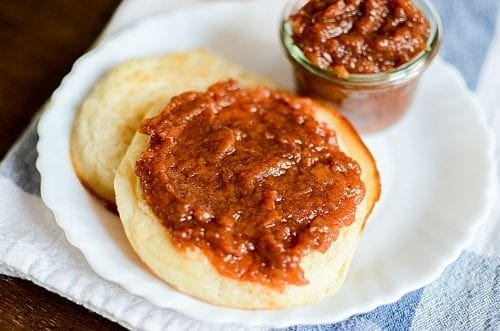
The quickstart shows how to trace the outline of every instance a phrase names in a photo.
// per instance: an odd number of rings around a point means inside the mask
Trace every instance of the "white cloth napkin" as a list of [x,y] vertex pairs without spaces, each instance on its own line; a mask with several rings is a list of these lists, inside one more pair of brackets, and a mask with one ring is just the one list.
[[[52,213],[45,206],[39,197],[39,178],[33,167],[37,156],[34,148],[37,138],[34,122],[6,157],[0,167],[0,273],[27,279],[86,307],[130,329],[164,330],[245,329],[244,327],[233,325],[215,325],[197,321],[170,310],[156,307],[144,299],[131,294],[118,285],[103,279],[95,273],[78,250],[67,242],[63,231],[56,225]],[[491,46],[491,51],[483,67],[483,73],[480,77],[477,91],[497,134],[497,142],[500,137],[500,106],[498,95],[500,88],[500,34],[497,30],[497,37]],[[160,13],[193,3],[191,0],[126,0],[120,6],[97,42],[101,42],[111,35],[133,24],[143,17]],[[496,257],[500,256],[500,241],[497,236],[500,231],[500,215],[497,209],[488,222],[483,225],[469,251],[482,256]],[[419,323],[419,318],[429,321],[428,310],[420,309],[413,321],[413,326],[424,325]],[[431,284],[422,295],[421,305],[427,302],[426,293],[435,291]]]

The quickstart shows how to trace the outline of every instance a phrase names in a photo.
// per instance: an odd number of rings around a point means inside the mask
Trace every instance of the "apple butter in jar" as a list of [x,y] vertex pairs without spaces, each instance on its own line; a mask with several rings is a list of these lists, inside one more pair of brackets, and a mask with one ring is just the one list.
[[433,59],[439,47],[442,31],[439,15],[429,0],[318,0],[300,1],[294,0],[285,9],[281,32],[282,42],[294,67],[297,86],[300,93],[332,103],[351,121],[358,130],[364,133],[378,131],[388,127],[397,122],[404,114],[411,102],[421,75]]

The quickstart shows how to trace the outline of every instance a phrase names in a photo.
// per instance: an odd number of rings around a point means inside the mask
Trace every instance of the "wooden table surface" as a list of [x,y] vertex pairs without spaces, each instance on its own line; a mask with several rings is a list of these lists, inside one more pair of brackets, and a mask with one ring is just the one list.
[[[120,1],[116,0],[0,0],[0,160],[4,156],[31,118],[58,85],[75,60],[87,50],[103,28]],[[120,326],[89,311],[84,308],[27,281],[4,276],[0,276],[0,330],[33,329],[56,329],[122,330]]]

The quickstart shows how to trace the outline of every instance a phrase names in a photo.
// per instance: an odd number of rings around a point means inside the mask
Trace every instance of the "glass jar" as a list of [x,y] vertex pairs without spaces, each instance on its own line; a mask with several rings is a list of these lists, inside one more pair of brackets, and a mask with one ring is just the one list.
[[393,70],[380,73],[368,74],[351,74],[347,75],[339,73],[332,69],[323,69],[312,63],[294,42],[292,36],[292,27],[289,18],[306,4],[309,0],[291,0],[285,8],[281,28],[281,40],[288,57],[294,68],[297,89],[300,94],[323,100],[333,105],[353,123],[357,130],[363,133],[379,131],[388,127],[397,122],[404,114],[411,103],[421,75],[431,62],[438,50],[441,41],[442,31],[441,21],[436,9],[429,0],[413,0],[412,2],[423,14],[429,23],[430,31],[426,48],[407,63]]

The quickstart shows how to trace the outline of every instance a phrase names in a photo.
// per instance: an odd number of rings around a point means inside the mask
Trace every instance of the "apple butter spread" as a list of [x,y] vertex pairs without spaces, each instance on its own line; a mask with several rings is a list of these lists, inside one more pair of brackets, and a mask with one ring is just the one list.
[[321,68],[330,68],[345,73],[366,74],[382,72],[392,70],[408,62],[426,48],[427,41],[430,31],[429,23],[420,10],[413,5],[411,0],[311,0],[296,13],[291,16],[294,42],[304,53],[310,61]]
[[299,263],[304,255],[312,251],[325,252],[337,236],[341,228],[355,221],[355,212],[365,193],[359,165],[340,150],[334,132],[314,118],[316,106],[310,99],[301,98],[266,88],[245,89],[233,80],[213,84],[206,92],[187,92],[173,98],[161,114],[142,123],[139,131],[150,136],[149,146],[136,162],[136,173],[140,180],[144,199],[169,233],[173,244],[181,251],[196,247],[202,251],[221,275],[237,279],[256,282],[278,288],[288,284],[308,284]]

